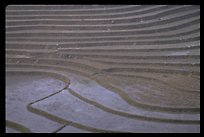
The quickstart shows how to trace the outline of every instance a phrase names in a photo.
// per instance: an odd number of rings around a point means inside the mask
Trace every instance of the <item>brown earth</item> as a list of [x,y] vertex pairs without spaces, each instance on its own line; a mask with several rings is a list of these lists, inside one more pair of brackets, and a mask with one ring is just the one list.
[[189,5],[89,5],[9,5],[6,9],[6,133],[21,132],[51,132],[55,133],[84,132],[132,132],[136,133],[165,132],[200,132],[200,6]]

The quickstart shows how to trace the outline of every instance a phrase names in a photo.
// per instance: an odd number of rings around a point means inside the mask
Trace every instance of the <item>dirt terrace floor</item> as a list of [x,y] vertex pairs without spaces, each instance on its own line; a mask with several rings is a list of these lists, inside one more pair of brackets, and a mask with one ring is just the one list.
[[169,133],[174,132],[182,133],[185,132],[200,132],[200,6],[186,5],[70,5],[8,5],[6,9],[6,125],[6,133],[63,133],[122,132],[144,133],[165,132]]

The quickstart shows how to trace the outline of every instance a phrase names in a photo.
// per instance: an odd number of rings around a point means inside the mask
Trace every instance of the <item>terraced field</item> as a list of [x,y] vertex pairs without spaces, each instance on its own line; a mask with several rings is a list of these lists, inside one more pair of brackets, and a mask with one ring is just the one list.
[[107,132],[132,132],[136,133],[171,132],[200,132],[200,6],[190,5],[25,5],[9,5],[6,9],[6,133],[22,132],[29,133],[45,132],[50,133],[68,133],[72,132],[76,133]]

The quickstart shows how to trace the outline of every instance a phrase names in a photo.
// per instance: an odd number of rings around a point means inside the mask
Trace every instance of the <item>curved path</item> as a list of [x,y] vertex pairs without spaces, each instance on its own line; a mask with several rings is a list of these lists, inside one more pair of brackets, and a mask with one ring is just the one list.
[[[152,6],[148,5],[75,5],[55,5],[49,6],[41,5],[35,6],[11,5],[6,8],[6,125],[6,132],[51,132],[55,133],[78,132],[200,132],[200,6],[187,5],[183,6],[161,5],[156,5]],[[18,115],[23,111],[23,115]]]

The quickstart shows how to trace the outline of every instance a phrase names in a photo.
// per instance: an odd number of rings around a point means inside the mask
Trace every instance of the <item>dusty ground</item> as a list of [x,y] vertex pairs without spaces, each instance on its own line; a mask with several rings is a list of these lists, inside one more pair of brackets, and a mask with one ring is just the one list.
[[6,8],[6,133],[26,132],[33,133],[41,132],[56,133],[68,133],[72,132],[76,133],[105,132],[132,132],[136,133],[163,132],[200,132],[200,6],[185,5],[185,6],[156,5],[152,6],[146,5],[82,5],[44,6],[42,5],[34,6],[11,5]]

